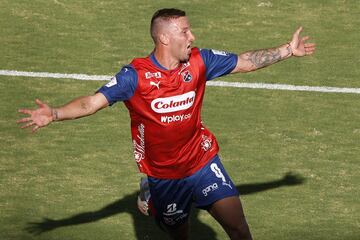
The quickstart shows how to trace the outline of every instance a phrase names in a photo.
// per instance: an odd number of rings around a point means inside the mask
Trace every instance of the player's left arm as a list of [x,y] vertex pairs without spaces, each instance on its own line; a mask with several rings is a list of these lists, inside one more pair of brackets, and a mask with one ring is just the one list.
[[292,40],[288,43],[282,45],[278,47],[274,48],[265,49],[249,51],[239,54],[237,64],[231,73],[236,73],[241,72],[243,73],[257,70],[258,69],[263,68],[278,62],[289,58],[293,56],[301,57],[303,56],[312,55],[315,51],[315,44],[306,42],[309,38],[309,36],[301,37],[300,34],[304,28],[299,27],[292,36]]

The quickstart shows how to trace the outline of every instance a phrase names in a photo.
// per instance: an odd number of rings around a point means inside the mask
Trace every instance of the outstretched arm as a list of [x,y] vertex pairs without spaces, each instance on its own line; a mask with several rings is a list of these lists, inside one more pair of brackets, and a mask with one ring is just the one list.
[[27,109],[19,109],[18,112],[26,114],[30,116],[21,119],[16,122],[25,124],[20,127],[23,128],[33,127],[32,130],[34,132],[40,128],[48,125],[54,121],[59,121],[84,117],[93,114],[104,107],[108,106],[108,102],[105,96],[101,93],[96,93],[96,94],[89,96],[80,97],[75,99],[61,107],[57,108],[52,108],[38,99],[34,100],[38,106],[38,108],[33,110]]
[[285,59],[295,56],[300,57],[313,54],[315,51],[315,43],[305,43],[309,38],[308,36],[300,37],[300,34],[303,29],[304,28],[300,27],[295,32],[290,42],[275,48],[264,49],[245,52],[239,55],[237,64],[232,73],[245,72],[255,71],[256,70],[270,65]]

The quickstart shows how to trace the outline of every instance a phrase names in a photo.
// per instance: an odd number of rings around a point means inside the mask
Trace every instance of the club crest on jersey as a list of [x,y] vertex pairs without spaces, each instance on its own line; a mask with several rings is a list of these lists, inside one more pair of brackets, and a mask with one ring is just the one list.
[[153,73],[149,72],[146,72],[145,75],[146,79],[149,79],[153,77],[159,79],[157,78],[161,78],[161,72],[157,72]]
[[190,82],[192,80],[192,76],[189,70],[187,70],[181,73],[184,83],[185,82]]
[[202,135],[202,138],[203,140],[201,144],[202,148],[205,151],[209,151],[207,150],[211,149],[212,145],[212,140],[208,137],[204,135]]

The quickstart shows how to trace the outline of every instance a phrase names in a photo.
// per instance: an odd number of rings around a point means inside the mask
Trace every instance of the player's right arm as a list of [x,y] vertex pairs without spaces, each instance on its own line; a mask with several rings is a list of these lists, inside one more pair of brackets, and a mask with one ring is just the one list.
[[35,132],[40,128],[49,125],[51,122],[56,121],[75,119],[91,115],[102,109],[119,101],[125,101],[131,98],[133,95],[137,86],[137,74],[134,68],[130,65],[126,65],[106,84],[101,87],[94,95],[79,97],[60,107],[53,108],[42,102],[38,99],[35,101],[39,108],[33,110],[29,109],[20,109],[19,112],[29,116],[16,121],[23,124],[20,128],[27,128],[32,127],[32,131]]
[[27,128],[32,127],[33,132],[37,131],[39,128],[44,127],[48,125],[54,121],[59,121],[79,118],[91,115],[95,113],[101,109],[106,107],[109,105],[108,101],[105,96],[101,93],[93,94],[95,95],[79,97],[60,107],[53,108],[38,99],[34,100],[38,106],[38,108],[33,110],[29,109],[21,109],[17,110],[21,113],[29,115],[17,121],[17,123],[23,123],[22,128]]

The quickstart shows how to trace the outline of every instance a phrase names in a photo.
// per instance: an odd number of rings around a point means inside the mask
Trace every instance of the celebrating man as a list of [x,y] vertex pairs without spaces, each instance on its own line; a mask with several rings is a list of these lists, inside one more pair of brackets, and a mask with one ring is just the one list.
[[231,239],[252,239],[236,188],[222,165],[218,155],[219,147],[213,134],[204,126],[200,116],[206,81],[228,74],[253,71],[291,57],[311,55],[315,50],[315,44],[307,43],[308,37],[300,37],[301,27],[293,34],[291,41],[275,48],[244,52],[238,55],[221,51],[191,47],[195,39],[185,12],[177,9],[161,9],[154,14],[151,21],[151,33],[155,46],[154,51],[147,57],[134,59],[130,64],[123,67],[107,84],[103,86],[93,95],[76,98],[63,106],[56,108],[51,107],[37,99],[38,108],[34,110],[24,109],[18,111],[30,115],[17,122],[25,124],[21,128],[32,127],[33,132],[53,122],[88,116],[118,101],[123,101],[129,110],[131,121],[131,129],[135,160],[141,172],[147,175],[151,199],[152,214],[173,239],[188,239],[188,222],[191,205],[207,210],[222,226]]

